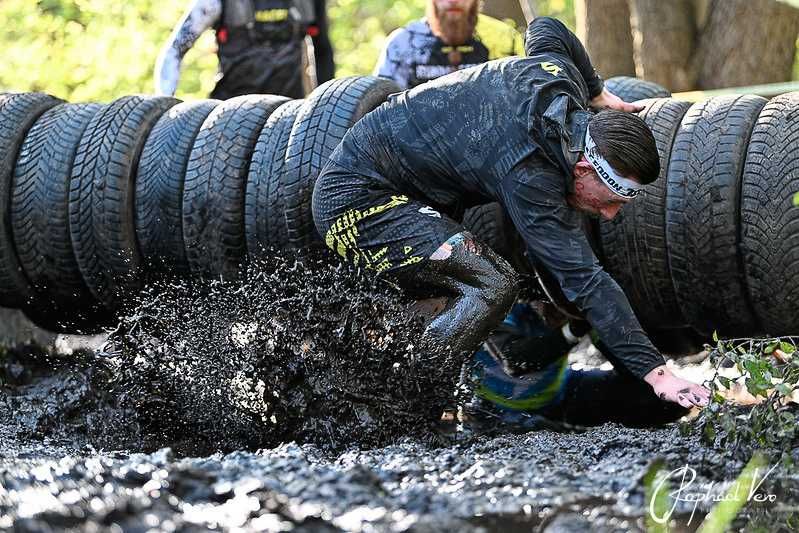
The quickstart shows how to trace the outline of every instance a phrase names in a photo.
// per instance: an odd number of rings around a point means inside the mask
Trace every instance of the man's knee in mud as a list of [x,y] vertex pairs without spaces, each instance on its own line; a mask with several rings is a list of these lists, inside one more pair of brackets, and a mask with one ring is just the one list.
[[446,241],[430,256],[431,267],[454,277],[463,284],[463,296],[479,298],[489,311],[500,310],[504,313],[514,302],[519,288],[518,276],[510,265],[489,247],[479,242],[468,232],[461,232]]

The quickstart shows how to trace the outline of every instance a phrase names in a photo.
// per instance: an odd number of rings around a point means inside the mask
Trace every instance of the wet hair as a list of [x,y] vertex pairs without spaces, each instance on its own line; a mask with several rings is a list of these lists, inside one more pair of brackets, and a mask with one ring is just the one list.
[[658,178],[660,171],[660,159],[654,137],[648,125],[638,116],[634,114],[615,110],[603,110],[594,115],[589,122],[591,134],[601,154],[617,172],[624,176],[631,176],[644,185],[651,183]]

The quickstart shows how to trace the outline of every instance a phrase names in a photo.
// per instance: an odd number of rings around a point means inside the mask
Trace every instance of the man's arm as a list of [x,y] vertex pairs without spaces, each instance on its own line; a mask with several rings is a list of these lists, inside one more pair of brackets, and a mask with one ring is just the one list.
[[181,61],[184,56],[204,31],[214,26],[221,17],[222,9],[222,0],[196,0],[186,13],[174,30],[158,57],[155,68],[155,94],[174,95],[179,81]]
[[321,84],[334,78],[335,67],[333,49],[329,35],[329,24],[326,9],[326,0],[315,0],[316,26],[319,32],[312,37],[314,48],[317,76],[317,82]]
[[553,169],[528,159],[517,165],[505,180],[506,190],[503,201],[514,224],[527,244],[528,252],[545,266],[558,281],[566,297],[579,308],[626,370],[641,379],[654,369],[664,364],[664,360],[652,344],[638,322],[623,291],[598,263],[580,225],[579,214],[565,203],[565,186],[562,175]]
[[391,33],[387,38],[376,65],[373,74],[377,76],[388,78],[393,80],[403,89],[407,89],[410,84],[410,68],[408,59],[412,53],[406,28],[398,28]]
[[556,19],[545,17],[537,17],[528,26],[525,36],[525,51],[528,56],[543,53],[555,53],[567,56],[572,60],[584,79],[589,91],[589,97],[593,99],[601,94],[604,86],[602,79],[596,72],[584,47],[577,37],[561,22]]

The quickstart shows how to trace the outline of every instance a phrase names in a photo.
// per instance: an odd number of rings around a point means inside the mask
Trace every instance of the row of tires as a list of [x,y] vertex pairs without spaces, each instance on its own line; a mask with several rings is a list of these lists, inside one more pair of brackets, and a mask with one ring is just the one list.
[[[209,100],[182,103],[170,97],[126,96],[108,104],[70,104],[43,93],[0,94],[0,298],[0,306],[19,308],[42,327],[55,331],[91,331],[103,324],[150,275],[169,271],[226,277],[235,275],[243,261],[270,248],[303,250],[317,242],[309,202],[317,173],[349,127],[399,89],[390,81],[373,77],[351,77],[327,82],[302,101],[267,95],[250,95],[222,102]],[[680,337],[686,352],[715,329],[724,335],[789,334],[799,331],[799,311],[794,304],[799,288],[799,211],[792,206],[793,195],[799,188],[797,94],[782,95],[769,102],[756,96],[724,96],[692,105],[669,98],[664,88],[634,78],[611,78],[606,85],[627,101],[649,98],[641,115],[653,130],[661,157],[661,177],[613,220],[588,225],[589,235],[604,266],[624,289],[646,330],[671,342]],[[500,252],[510,256],[520,250],[498,205],[487,205],[468,211],[463,224]]]
[[[710,337],[714,331],[726,336],[799,335],[799,210],[792,201],[799,188],[799,93],[784,94],[769,100],[753,95],[719,96],[693,104],[665,97],[670,93],[658,85],[629,78],[607,80],[611,90],[629,102],[642,99],[645,109],[639,113],[653,131],[661,157],[661,176],[611,221],[592,222],[588,230],[601,263],[625,291],[644,328],[669,343],[687,346]],[[510,231],[496,207],[481,207],[467,214],[467,225],[507,254],[513,240],[504,237]]]
[[125,96],[107,104],[72,104],[42,93],[0,94],[0,306],[21,309],[37,324],[52,331],[87,332],[101,328],[149,276],[166,271],[225,277],[234,275],[248,256],[257,256],[269,248],[305,249],[317,240],[309,205],[314,182],[326,159],[350,127],[399,88],[393,82],[372,76],[336,79],[319,87],[304,101],[269,95],[248,95],[225,101],[207,100],[184,102],[169,97]]

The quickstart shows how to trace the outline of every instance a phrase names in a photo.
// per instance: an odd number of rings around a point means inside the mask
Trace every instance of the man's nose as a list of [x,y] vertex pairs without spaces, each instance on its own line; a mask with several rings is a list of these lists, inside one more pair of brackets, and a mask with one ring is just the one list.
[[610,220],[614,218],[618,213],[622,207],[622,204],[612,204],[604,207],[599,210],[602,217],[606,219],[606,220]]

